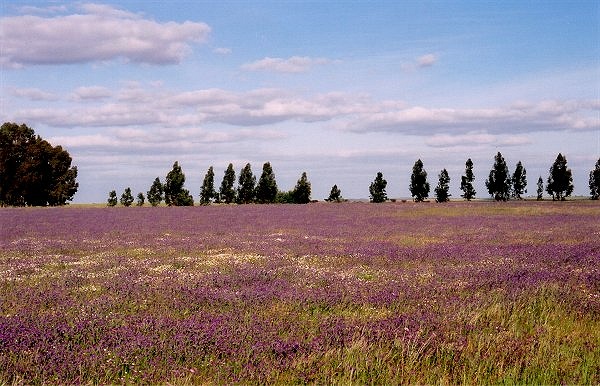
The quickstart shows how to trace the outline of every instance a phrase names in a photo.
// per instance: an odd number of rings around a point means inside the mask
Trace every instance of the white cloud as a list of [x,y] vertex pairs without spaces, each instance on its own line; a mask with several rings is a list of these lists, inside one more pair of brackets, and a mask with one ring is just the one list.
[[432,54],[428,54],[422,56],[418,58],[416,62],[419,67],[427,67],[431,66],[436,63],[438,59],[436,55]]
[[85,87],[80,87],[75,90],[72,94],[72,98],[76,100],[95,100],[104,99],[109,97],[113,94],[108,88],[101,86],[89,86]]
[[426,138],[425,142],[428,146],[444,148],[451,147],[465,147],[491,145],[500,146],[516,146],[530,144],[531,140],[529,137],[520,135],[494,135],[483,132],[472,132],[470,133],[454,135],[448,134],[437,134]]
[[41,90],[37,88],[15,88],[10,90],[10,93],[14,96],[31,100],[32,101],[53,101],[59,99],[57,95]]
[[331,62],[330,60],[323,58],[317,58],[294,56],[286,59],[266,57],[266,58],[242,65],[241,69],[248,71],[266,71],[286,73],[298,73],[305,72],[317,65],[323,65]]
[[214,49],[213,48],[213,52],[220,55],[228,55],[232,53],[232,50],[229,48],[223,47],[219,47]]
[[190,44],[205,42],[210,32],[210,27],[203,23],[186,21],[182,23],[169,22],[160,23],[129,12],[117,9],[107,5],[86,4],[81,6],[82,13],[47,17],[28,15],[4,17],[0,19],[0,39],[2,46],[0,62],[3,66],[16,68],[28,65],[76,63],[111,60],[122,58],[132,62],[156,64],[178,63],[190,49]]

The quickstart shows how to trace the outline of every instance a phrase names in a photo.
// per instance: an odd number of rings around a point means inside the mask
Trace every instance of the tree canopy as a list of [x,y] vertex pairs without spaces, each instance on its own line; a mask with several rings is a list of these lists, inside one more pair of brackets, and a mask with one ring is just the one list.
[[600,199],[600,157],[596,162],[594,169],[590,171],[589,176],[589,184],[591,199],[596,200]]
[[500,201],[500,200],[505,201],[509,199],[512,185],[512,180],[506,163],[501,153],[499,151],[494,159],[495,159],[493,167],[490,171],[489,176],[485,183],[489,193],[495,200]]
[[217,198],[217,193],[214,188],[214,171],[212,166],[210,166],[204,178],[203,183],[201,187],[200,198],[200,205],[208,205],[212,200]]
[[512,196],[517,199],[521,199],[521,195],[527,192],[526,185],[527,187],[526,169],[522,165],[521,161],[518,161],[515,171],[512,177]]
[[329,196],[325,200],[325,201],[332,202],[338,202],[338,203],[343,201],[343,197],[341,195],[341,191],[338,187],[335,183],[331,189]]
[[387,181],[383,177],[382,172],[378,172],[375,179],[370,185],[369,189],[371,202],[376,203],[381,203],[387,201],[387,195],[386,191]]
[[271,203],[275,202],[278,190],[274,172],[271,166],[270,162],[265,162],[263,166],[262,173],[259,179],[258,184],[256,188],[256,199],[258,203]]
[[219,200],[227,204],[235,202],[236,198],[236,193],[234,187],[236,177],[232,162],[231,164],[230,162],[224,174],[224,176],[220,187],[219,194]]
[[423,167],[423,163],[419,158],[415,163],[413,167],[411,178],[410,191],[413,197],[415,202],[421,202],[425,200],[428,196],[430,191],[430,185],[427,181],[427,173]]
[[127,187],[122,194],[120,199],[120,203],[126,207],[130,207],[134,200],[134,198],[130,187]]
[[147,193],[147,198],[149,202],[152,206],[156,206],[160,204],[160,203],[163,199],[164,188],[162,183],[160,181],[159,177],[156,177],[156,178],[151,186],[149,191]]
[[297,204],[305,204],[310,202],[311,198],[311,184],[308,180],[306,172],[303,172],[294,189],[292,192],[293,201]]
[[550,166],[549,175],[547,181],[546,191],[553,197],[553,200],[565,200],[565,198],[570,196],[574,189],[571,169],[567,168],[567,161],[566,157],[559,153],[551,168]]
[[78,188],[77,177],[77,167],[71,166],[72,160],[68,152],[60,146],[53,146],[45,140],[35,134],[34,130],[23,124],[5,123],[0,128],[0,206],[54,206],[63,205],[72,200]]
[[473,168],[473,161],[469,158],[465,164],[465,174],[461,178],[461,184],[460,188],[464,193],[460,196],[469,201],[474,198],[476,194],[476,191],[473,186],[474,179]]
[[238,203],[246,204],[254,202],[255,196],[256,177],[254,175],[252,171],[250,163],[247,163],[241,171],[239,176],[238,183],[237,199]]
[[193,198],[187,189],[184,188],[185,176],[177,161],[173,165],[172,170],[167,175],[165,180],[164,191],[165,202],[169,206],[193,206]]
[[445,202],[449,201],[449,197],[452,195],[449,192],[449,186],[450,178],[446,169],[443,169],[438,176],[438,184],[434,190],[436,198],[436,202]]

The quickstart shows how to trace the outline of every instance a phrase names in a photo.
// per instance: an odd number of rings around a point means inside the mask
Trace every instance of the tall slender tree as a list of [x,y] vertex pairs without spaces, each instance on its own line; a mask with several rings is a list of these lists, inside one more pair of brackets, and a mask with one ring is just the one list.
[[513,198],[520,199],[522,194],[527,192],[526,186],[527,186],[526,170],[522,165],[521,161],[518,161],[515,171],[512,176],[512,194]]
[[386,191],[387,181],[383,177],[382,172],[378,172],[374,181],[370,185],[369,189],[371,202],[376,203],[381,203],[387,201],[388,197]]
[[127,187],[122,194],[120,199],[120,203],[126,207],[130,207],[134,200],[134,198],[130,187]]
[[238,182],[237,201],[242,204],[246,204],[254,202],[255,196],[255,192],[256,178],[252,172],[250,163],[247,163],[240,173]]
[[461,184],[460,188],[464,193],[460,196],[469,201],[474,198],[475,198],[476,192],[473,186],[474,177],[473,170],[473,161],[469,158],[465,164],[465,174],[461,178]]
[[589,176],[589,184],[591,199],[594,200],[598,200],[600,197],[600,157],[595,165],[594,169],[590,171]]
[[187,189],[184,188],[185,180],[185,176],[177,161],[176,161],[173,166],[172,170],[167,174],[164,187],[165,201],[168,206],[193,206],[193,198]]
[[311,184],[308,180],[306,172],[303,172],[295,187],[292,192],[293,201],[297,204],[305,204],[311,202]]
[[234,188],[235,181],[236,177],[232,162],[231,164],[230,162],[224,174],[224,176],[220,188],[219,195],[222,202],[229,204],[235,202],[236,198],[236,192]]
[[510,174],[506,163],[501,153],[499,151],[495,157],[495,161],[492,169],[490,170],[489,177],[485,182],[487,188],[489,193],[495,200],[500,201],[500,200],[504,201],[509,200],[512,182]]
[[425,200],[428,196],[430,191],[430,185],[427,181],[427,173],[423,167],[423,163],[419,158],[414,164],[412,173],[411,178],[410,190],[415,202],[421,202]]
[[553,197],[553,200],[560,200],[564,201],[566,197],[570,196],[574,189],[571,169],[570,171],[567,165],[567,161],[566,157],[559,153],[553,165],[550,167],[549,174],[547,181],[546,191]]
[[542,176],[539,176],[537,183],[537,200],[539,201],[543,199],[543,194],[544,190],[543,185],[543,181]]
[[446,169],[444,168],[438,176],[438,186],[434,189],[436,198],[436,202],[440,202],[440,203],[449,201],[449,197],[452,195],[449,192],[449,186],[450,178]]
[[163,195],[164,191],[163,185],[160,181],[159,177],[156,177],[152,185],[151,186],[149,191],[147,191],[147,198],[150,204],[154,207],[160,204],[160,203],[163,199]]
[[217,194],[214,188],[214,173],[213,168],[214,167],[210,166],[204,178],[203,183],[201,187],[200,198],[200,205],[208,205],[212,200],[216,198]]
[[270,162],[266,162],[263,166],[262,173],[259,179],[256,189],[256,198],[258,203],[271,203],[275,202],[278,190],[276,182],[275,175],[271,166]]

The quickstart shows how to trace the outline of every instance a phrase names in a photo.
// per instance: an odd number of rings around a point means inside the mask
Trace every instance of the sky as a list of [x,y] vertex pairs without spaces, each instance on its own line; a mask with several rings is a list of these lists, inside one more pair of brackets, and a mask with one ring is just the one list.
[[0,121],[25,123],[53,145],[61,145],[70,153],[78,170],[79,189],[73,203],[106,202],[109,190],[146,192],[157,175],[162,182],[177,160],[186,176],[186,186],[198,202],[201,183],[210,165],[215,169],[215,185],[219,186],[228,163],[233,163],[237,175],[248,161],[258,179],[265,161],[272,164],[280,190],[291,190],[305,170],[312,185],[312,199],[324,200],[335,183],[345,198],[369,198],[369,186],[379,171],[385,176],[388,197],[410,198],[409,179],[416,159],[422,159],[431,187],[431,197],[441,169],[449,170],[451,196],[460,197],[460,180],[467,158],[473,159],[477,197],[489,197],[484,184],[498,151],[502,153],[512,173],[518,160],[526,167],[529,195],[535,195],[538,176],[545,178],[558,153],[565,154],[574,177],[575,195],[589,195],[588,176],[600,154],[600,3],[596,1],[196,1],[16,1],[0,0]]

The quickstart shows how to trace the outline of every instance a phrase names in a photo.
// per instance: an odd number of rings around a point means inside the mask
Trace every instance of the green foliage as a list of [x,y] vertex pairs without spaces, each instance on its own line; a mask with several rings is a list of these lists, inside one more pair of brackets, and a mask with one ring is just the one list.
[[512,197],[517,199],[521,199],[521,194],[527,193],[526,185],[527,187],[526,171],[521,162],[522,161],[518,161],[515,171],[512,177]]
[[475,198],[476,192],[473,186],[474,177],[473,170],[473,163],[470,158],[466,161],[465,168],[465,175],[461,177],[461,184],[460,188],[464,193],[460,196],[469,201],[474,198]]
[[117,197],[116,191],[115,190],[111,190],[113,191],[109,192],[109,196],[107,202],[107,206],[112,207],[116,206],[118,202]]
[[543,180],[541,175],[538,179],[537,184],[537,199],[538,201],[543,199],[543,190],[544,192],[543,185]]
[[341,195],[341,190],[336,186],[338,185],[333,185],[333,186],[328,197],[325,201],[330,202],[336,202],[338,203],[343,201],[343,197]]
[[589,176],[589,184],[591,199],[594,200],[598,200],[600,197],[600,157],[595,165],[594,170],[590,171]]
[[236,198],[236,193],[234,188],[235,178],[235,173],[232,162],[230,163],[225,171],[223,179],[220,188],[219,195],[221,201],[228,204],[235,202]]
[[193,199],[188,190],[184,188],[185,176],[177,161],[176,161],[173,166],[172,170],[167,174],[164,187],[165,201],[168,206],[193,206]]
[[439,179],[437,187],[434,189],[437,202],[445,202],[449,201],[450,194],[449,193],[449,186],[450,178],[446,169],[443,169],[440,173],[438,177]]
[[387,201],[387,196],[386,191],[387,181],[383,177],[382,172],[378,172],[374,181],[370,185],[369,189],[371,202],[376,203],[381,203]]
[[156,206],[160,204],[160,203],[163,199],[163,194],[164,190],[163,185],[160,181],[159,177],[156,177],[156,178],[151,186],[149,191],[147,193],[147,197],[150,204],[155,207]]
[[52,206],[65,205],[67,201],[71,201],[78,188],[77,178],[77,168],[71,166],[72,160],[68,152],[60,146],[53,146],[39,136],[36,136],[34,130],[26,126],[6,122],[0,128],[0,206]]
[[422,161],[419,158],[414,164],[412,173],[411,178],[411,183],[409,188],[413,197],[415,202],[422,202],[427,198],[430,191],[430,185],[427,181],[427,172],[424,170]]
[[130,207],[134,200],[130,187],[127,187],[122,194],[120,199],[120,203],[126,207]]
[[495,161],[492,169],[490,170],[489,177],[485,182],[487,188],[490,195],[497,201],[507,201],[510,196],[512,181],[507,165],[501,153],[499,151],[495,157]]
[[256,188],[256,198],[257,202],[262,203],[271,203],[275,202],[278,191],[274,172],[269,162],[267,162],[263,165],[263,169]]
[[255,198],[255,192],[256,178],[252,172],[250,163],[247,163],[245,167],[241,170],[238,182],[237,198],[237,202],[242,204],[246,204],[254,202]]
[[287,204],[292,204],[294,203],[294,199],[293,192],[292,190],[288,191],[278,191],[275,200],[276,203]]
[[200,194],[200,205],[208,205],[212,199],[217,199],[217,193],[214,188],[214,173],[213,168],[214,167],[210,166],[204,178]]
[[566,197],[570,196],[574,188],[571,170],[567,166],[567,161],[566,157],[559,153],[553,165],[550,167],[549,174],[547,181],[546,191],[552,196],[553,200],[560,200],[564,201]]
[[293,202],[297,204],[305,204],[311,202],[311,183],[308,181],[306,172],[303,172],[294,189],[292,192]]
[[143,193],[141,192],[139,192],[137,196],[137,199],[136,206],[143,206],[145,201],[145,198]]

